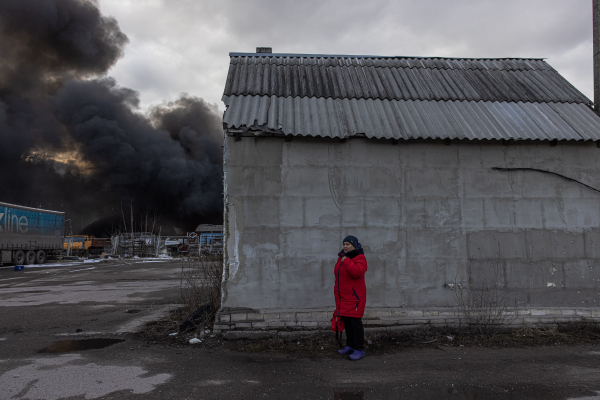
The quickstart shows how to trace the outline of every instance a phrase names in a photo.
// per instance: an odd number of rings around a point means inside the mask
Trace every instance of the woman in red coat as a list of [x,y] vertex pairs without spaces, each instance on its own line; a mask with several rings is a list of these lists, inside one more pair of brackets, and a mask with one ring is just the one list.
[[335,266],[335,283],[334,292],[336,303],[335,317],[340,317],[343,322],[346,333],[346,346],[337,352],[341,354],[350,354],[349,359],[358,360],[364,357],[364,330],[361,319],[364,313],[366,301],[366,289],[364,276],[367,269],[367,262],[361,245],[355,236],[347,236],[343,242],[343,249],[338,255],[338,260]]

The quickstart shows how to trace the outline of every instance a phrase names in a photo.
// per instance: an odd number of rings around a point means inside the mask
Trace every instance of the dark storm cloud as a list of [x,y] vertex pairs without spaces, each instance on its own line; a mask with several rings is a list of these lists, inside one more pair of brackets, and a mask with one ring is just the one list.
[[151,119],[138,112],[139,100],[137,92],[118,85],[115,80],[103,76],[123,54],[128,40],[114,18],[102,16],[95,1],[79,0],[5,0],[0,3],[0,50],[3,54],[0,65],[0,163],[3,173],[0,177],[0,200],[67,211],[69,218],[88,222],[113,212],[121,201],[132,201],[188,228],[204,220],[215,222],[221,218],[222,190],[221,130],[218,117],[202,99],[186,95],[173,102],[156,106]]

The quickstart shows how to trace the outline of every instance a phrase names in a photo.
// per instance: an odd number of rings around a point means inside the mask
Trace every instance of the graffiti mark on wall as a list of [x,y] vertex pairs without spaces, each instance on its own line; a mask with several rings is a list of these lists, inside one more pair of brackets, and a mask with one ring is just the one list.
[[334,202],[337,208],[341,210],[343,202],[343,197],[342,172],[342,168],[330,168],[328,172],[329,184],[330,191]]
[[342,165],[343,156],[342,151],[339,145],[330,144],[329,149],[330,159],[333,165],[329,167],[328,174],[329,186],[332,198],[337,208],[341,210],[344,200],[343,172]]

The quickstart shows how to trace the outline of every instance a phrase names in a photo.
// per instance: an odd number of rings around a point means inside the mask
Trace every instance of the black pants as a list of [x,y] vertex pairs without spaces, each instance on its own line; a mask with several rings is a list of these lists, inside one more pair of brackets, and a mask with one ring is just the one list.
[[364,351],[364,330],[361,318],[357,318],[341,316],[342,320],[343,321],[346,333],[346,346],[347,346],[355,350]]

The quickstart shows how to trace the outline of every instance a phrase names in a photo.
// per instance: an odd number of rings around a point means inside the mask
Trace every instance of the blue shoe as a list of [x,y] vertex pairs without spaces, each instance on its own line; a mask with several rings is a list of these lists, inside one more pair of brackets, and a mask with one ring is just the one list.
[[350,360],[356,361],[361,359],[365,356],[365,352],[363,351],[355,350],[349,357]]
[[350,354],[351,353],[355,350],[347,346],[346,346],[342,349],[338,350],[338,353],[342,355]]

